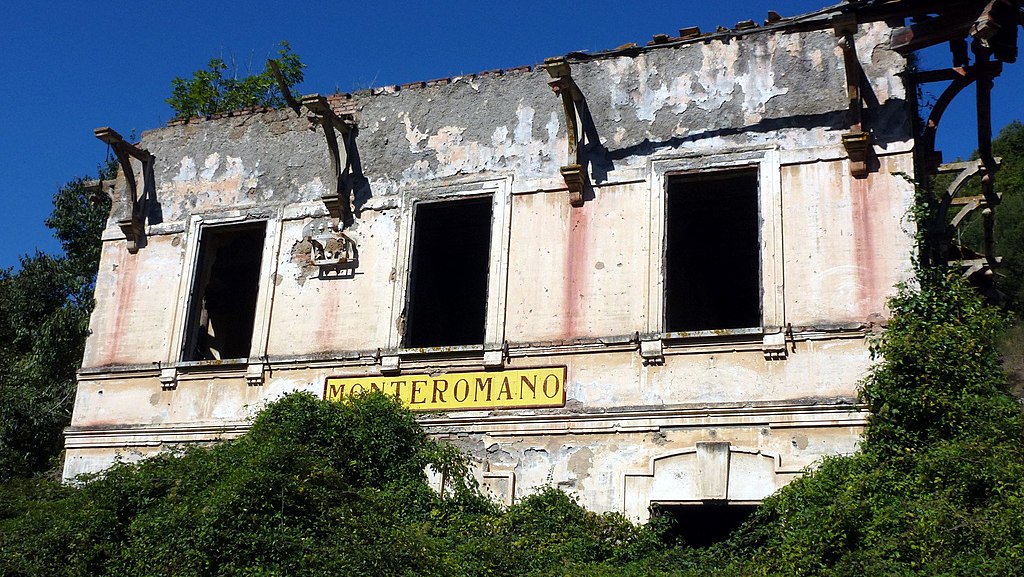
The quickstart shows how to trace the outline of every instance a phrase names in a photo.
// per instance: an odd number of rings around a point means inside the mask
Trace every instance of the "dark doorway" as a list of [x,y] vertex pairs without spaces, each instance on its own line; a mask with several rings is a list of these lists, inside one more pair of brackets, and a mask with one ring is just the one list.
[[682,542],[691,547],[706,547],[724,541],[756,511],[757,505],[704,504],[686,505],[654,505],[654,515],[669,519],[670,528],[665,536],[670,542]]
[[676,332],[760,327],[761,321],[760,252],[757,173],[754,169],[692,175],[675,175],[668,178],[666,237],[666,331]]
[[232,226],[210,227],[202,229],[195,278],[192,291],[183,360],[189,361],[233,359],[243,359],[249,356],[254,325],[266,222]]
[[463,200],[418,204],[415,213],[413,247],[405,344],[409,347],[427,347],[483,344],[485,336],[485,323],[492,211],[492,201],[490,197]]

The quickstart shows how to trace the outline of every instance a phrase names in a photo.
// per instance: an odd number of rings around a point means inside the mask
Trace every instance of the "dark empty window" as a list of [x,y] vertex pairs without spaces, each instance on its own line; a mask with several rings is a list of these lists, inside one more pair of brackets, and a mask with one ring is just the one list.
[[183,360],[192,361],[248,358],[250,350],[253,331],[266,224],[262,223],[202,228],[197,266],[192,289]]
[[761,323],[760,255],[757,171],[746,170],[694,175],[669,176],[667,193],[666,292],[666,331],[677,332],[760,327]]
[[409,347],[450,346],[480,344],[484,342],[492,208],[491,198],[486,197],[454,201],[417,204],[415,213],[413,247],[405,344]]
[[732,505],[723,503],[717,504],[655,505],[653,514],[669,520],[669,526],[665,536],[669,541],[681,541],[691,547],[706,547],[724,541],[756,511],[756,505]]

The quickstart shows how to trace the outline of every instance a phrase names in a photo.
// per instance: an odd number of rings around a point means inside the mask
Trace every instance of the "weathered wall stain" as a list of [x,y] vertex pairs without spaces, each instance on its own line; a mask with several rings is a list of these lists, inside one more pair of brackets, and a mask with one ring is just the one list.
[[[353,182],[354,216],[340,224],[357,249],[357,263],[343,276],[315,266],[305,228],[329,215],[322,197],[335,189],[323,130],[289,109],[250,112],[173,124],[143,133],[141,145],[157,157],[153,176],[162,222],[149,222],[146,245],[133,257],[125,251],[116,207],[106,230],[92,329],[80,377],[65,476],[102,469],[123,449],[149,455],[161,446],[237,436],[260,405],[293,389],[322,394],[327,379],[565,366],[565,407],[480,410],[423,415],[424,427],[462,447],[506,503],[550,482],[571,490],[591,509],[643,515],[655,494],[676,485],[672,500],[697,503],[702,498],[691,490],[698,443],[725,443],[738,472],[727,483],[743,498],[760,499],[824,455],[852,451],[865,416],[856,410],[856,384],[872,364],[864,336],[885,319],[884,301],[893,284],[907,277],[914,232],[902,218],[912,200],[913,146],[903,58],[887,48],[888,25],[861,24],[856,47],[874,99],[864,115],[879,164],[866,179],[852,179],[841,135],[848,131],[843,58],[827,18],[818,29],[768,29],[737,36],[721,35],[670,46],[566,57],[600,138],[583,151],[590,184],[583,207],[571,207],[560,168],[568,163],[566,118],[543,65],[330,97],[340,113],[353,113],[360,171]],[[761,286],[762,310],[780,308],[779,316],[761,323],[787,328],[785,354],[768,353],[766,326],[693,335],[667,335],[664,316],[666,183],[677,175],[738,169],[759,173],[761,278],[777,268],[778,286]],[[492,207],[485,341],[457,348],[403,349],[414,224],[414,203],[488,197]],[[182,362],[179,350],[186,327],[201,226],[239,226],[264,221],[268,230],[250,357],[232,362]],[[442,279],[454,288],[471,280],[457,270]],[[656,342],[663,354],[641,354],[641,341]]]

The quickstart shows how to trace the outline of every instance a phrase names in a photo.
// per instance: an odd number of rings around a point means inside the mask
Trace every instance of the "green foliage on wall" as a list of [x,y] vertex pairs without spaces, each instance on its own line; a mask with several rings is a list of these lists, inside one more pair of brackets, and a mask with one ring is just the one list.
[[255,419],[251,431],[237,440],[162,455],[136,464],[122,464],[74,489],[39,480],[8,485],[0,493],[0,575],[69,575],[509,575],[560,574],[566,563],[591,563],[618,566],[650,554],[660,545],[651,531],[632,525],[618,515],[598,515],[584,510],[564,493],[548,489],[504,511],[480,494],[464,475],[449,476],[442,494],[428,485],[425,469],[465,472],[463,457],[428,439],[409,411],[379,392],[341,403],[330,403],[300,392],[273,403]]
[[[619,515],[588,512],[559,490],[546,489],[504,509],[482,495],[467,476],[466,461],[449,446],[428,439],[409,411],[379,393],[335,404],[299,393],[273,403],[255,419],[251,431],[237,440],[164,454],[136,464],[122,464],[78,487],[64,487],[48,481],[20,481],[0,489],[0,573],[7,575],[567,575],[824,575],[1016,575],[1024,564],[1024,414],[1018,401],[1007,394],[994,346],[1006,314],[984,305],[972,289],[946,270],[923,271],[890,302],[894,319],[874,347],[882,359],[861,386],[865,401],[875,409],[859,453],[829,459],[767,500],[750,520],[726,542],[701,550],[666,541],[666,520],[636,527]],[[445,472],[447,488],[439,494],[427,483],[426,469]]]
[[[92,292],[99,259],[100,237],[110,206],[108,198],[95,205],[82,178],[67,183],[54,196],[54,209],[47,223],[61,243],[64,254],[55,257],[41,253],[22,257],[19,270],[0,270],[0,481],[16,476],[36,473],[47,469],[63,447],[63,430],[70,420],[75,390],[75,373],[81,362],[92,304]],[[100,170],[99,178],[114,178],[116,165],[109,163]]]
[[[229,66],[223,59],[215,58],[209,61],[207,68],[195,71],[191,78],[176,77],[172,82],[172,96],[166,100],[178,118],[189,118],[199,116],[209,116],[217,113],[259,106],[280,107],[286,103],[268,63],[262,72],[239,78],[236,67],[229,76],[224,75],[229,71]],[[277,61],[285,84],[290,88],[302,82],[304,65],[287,42],[281,41]]]
[[831,458],[766,501],[750,524],[734,537],[738,550],[745,551],[751,567],[769,575],[1014,575],[1024,564],[1024,458],[1019,449],[1024,443],[1024,414],[1018,401],[1006,392],[1006,381],[995,346],[1008,317],[1003,312],[983,304],[979,296],[951,270],[920,270],[916,286],[904,286],[890,302],[893,318],[874,350],[883,357],[862,385],[862,396],[873,411],[860,451],[853,456]]
[[1003,194],[1001,203],[996,210],[995,238],[996,252],[1005,258],[997,275],[997,282],[1010,299],[1013,307],[1019,313],[1024,313],[1024,124],[1015,120],[1004,128],[993,142],[993,154],[1004,159],[996,180],[996,189]]

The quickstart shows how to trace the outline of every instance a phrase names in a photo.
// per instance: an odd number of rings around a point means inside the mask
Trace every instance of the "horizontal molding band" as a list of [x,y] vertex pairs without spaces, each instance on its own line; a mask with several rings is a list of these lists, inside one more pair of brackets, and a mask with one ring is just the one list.
[[[422,417],[417,420],[430,434],[441,437],[457,434],[485,434],[501,437],[582,434],[607,434],[649,432],[667,428],[744,427],[763,427],[783,429],[800,428],[864,427],[868,413],[862,407],[843,402],[832,404],[775,404],[760,406],[735,406],[634,409],[623,411],[565,413],[497,414],[475,411],[469,414],[441,417],[431,416]],[[65,449],[84,449],[150,447],[164,444],[206,442],[236,438],[250,429],[250,422],[231,422],[194,424],[182,423],[128,426],[70,427],[65,430]]]
[[[198,363],[159,363],[131,364],[82,368],[78,370],[79,380],[99,380],[130,377],[147,378],[159,376],[161,369],[176,368],[183,374],[225,379],[231,371],[244,373],[246,364],[259,364],[270,370],[297,370],[342,369],[353,367],[370,367],[379,365],[379,358],[385,356],[401,356],[403,370],[482,367],[484,349],[479,350],[442,353],[408,350],[341,351],[323,354],[285,357],[270,357],[264,360],[251,359],[235,364],[211,364],[207,367]],[[508,358],[519,358],[621,353],[639,351],[639,342],[619,335],[557,343],[549,342],[525,342],[508,344]],[[739,335],[734,339],[723,340],[709,337],[675,338],[665,340],[665,355],[696,354],[713,354],[735,352],[759,353],[763,350],[759,333],[757,340],[752,340],[749,335]],[[846,328],[811,329],[795,332],[786,340],[791,343],[842,340],[861,340],[871,333],[870,329],[858,326]]]

